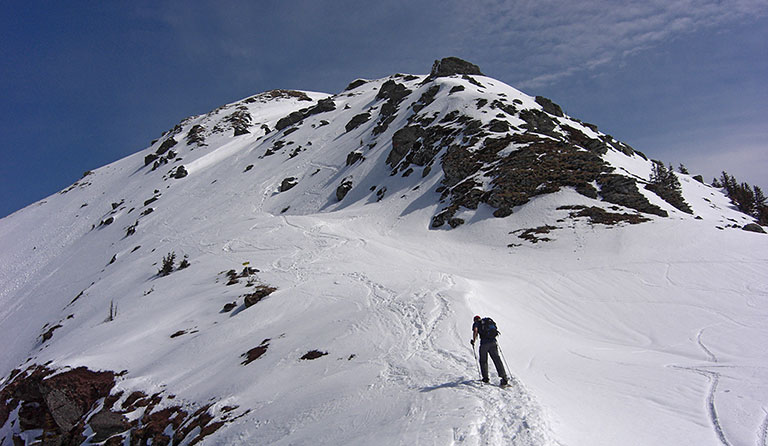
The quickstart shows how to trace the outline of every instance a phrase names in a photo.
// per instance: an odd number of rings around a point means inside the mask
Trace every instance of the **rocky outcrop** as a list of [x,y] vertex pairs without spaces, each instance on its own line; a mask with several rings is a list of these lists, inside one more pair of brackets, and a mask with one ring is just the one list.
[[668,213],[657,206],[650,203],[638,190],[636,180],[622,175],[612,174],[599,177],[598,182],[600,189],[600,195],[606,201],[624,206],[642,212],[667,217]]
[[252,292],[244,296],[244,303],[246,308],[251,307],[277,290],[277,288],[266,285],[258,285],[254,287]]
[[174,146],[178,143],[177,142],[173,137],[170,137],[163,141],[155,153],[159,156],[164,154]]
[[178,166],[172,174],[173,179],[180,179],[185,177],[188,175],[188,171],[186,169],[183,165],[179,166]]
[[549,115],[539,110],[531,109],[527,109],[520,112],[519,117],[526,122],[526,123],[521,126],[528,131],[555,137],[559,136],[553,132],[557,125]]
[[251,133],[248,129],[251,124],[251,116],[246,106],[239,106],[237,110],[224,118],[224,121],[228,123],[234,132],[233,136],[238,136]]
[[461,75],[483,75],[478,66],[457,57],[448,57],[440,60],[436,60],[433,65],[430,75],[431,78],[442,77],[460,74]]
[[344,91],[348,91],[353,90],[367,83],[367,81],[362,79],[356,79],[356,80],[350,83],[344,90]]
[[313,107],[304,108],[298,111],[293,112],[287,116],[281,119],[276,123],[275,128],[279,131],[298,123],[310,116],[335,110],[336,106],[332,98],[328,98],[317,101],[319,102]]
[[348,133],[353,130],[369,120],[371,117],[370,113],[366,112],[355,116],[346,124],[345,128]]
[[432,85],[427,91],[423,93],[419,100],[414,103],[412,108],[416,114],[435,100],[436,95],[440,89],[440,85]]
[[535,102],[542,106],[542,107],[545,112],[558,117],[563,117],[564,114],[560,106],[556,104],[549,99],[545,97],[541,96],[535,96]]
[[[200,407],[193,412],[195,406],[172,404],[174,396],[158,393],[150,396],[138,390],[126,396],[122,391],[115,392],[115,386],[119,375],[110,371],[93,371],[83,367],[73,369],[55,370],[40,366],[32,366],[25,371],[14,370],[0,389],[0,428],[10,423],[15,425],[14,429],[3,430],[9,437],[0,438],[1,444],[19,444],[21,437],[12,434],[13,430],[30,436],[37,435],[36,444],[66,446],[103,443],[107,445],[186,444],[197,444],[233,419],[230,414],[238,407],[227,406],[218,414],[212,414],[211,404]],[[157,409],[162,404],[163,409]]]
[[298,180],[294,177],[288,177],[284,179],[283,179],[279,187],[279,192],[284,192],[294,187],[298,184]]
[[604,142],[600,140],[587,137],[583,132],[568,125],[561,125],[561,127],[571,141],[574,144],[599,155],[605,155],[610,147]]
[[387,164],[394,168],[398,165],[403,158],[412,150],[419,147],[417,146],[419,139],[423,137],[424,131],[420,126],[406,126],[395,132],[392,138],[392,148],[386,160]]
[[205,128],[201,125],[198,124],[191,127],[187,134],[185,138],[188,145],[192,145],[193,144],[199,147],[206,145],[205,140]]
[[[511,215],[515,207],[526,204],[535,196],[559,191],[562,187],[571,187],[581,194],[594,199],[598,198],[642,212],[663,216],[667,215],[665,211],[649,202],[639,191],[634,179],[613,173],[611,167],[597,154],[565,140],[562,136],[557,140],[526,133],[509,135],[498,138],[485,138],[479,148],[454,144],[449,147],[442,159],[444,178],[441,190],[443,199],[450,199],[450,204],[435,215],[432,221],[432,227],[439,227],[446,223],[455,226],[456,221],[454,216],[461,208],[476,209],[481,202],[495,208],[493,216],[504,217]],[[504,156],[499,156],[500,152],[512,144],[518,147]],[[596,189],[592,184],[599,184],[600,190]]]
[[348,192],[352,190],[353,184],[352,179],[345,178],[337,188],[336,191],[336,197],[338,201],[342,201],[346,196]]
[[412,91],[408,89],[402,84],[396,82],[391,79],[383,83],[376,97],[377,100],[385,99],[386,101],[381,107],[379,118],[377,125],[373,131],[374,136],[384,132],[388,128],[389,124],[393,121],[400,104]]

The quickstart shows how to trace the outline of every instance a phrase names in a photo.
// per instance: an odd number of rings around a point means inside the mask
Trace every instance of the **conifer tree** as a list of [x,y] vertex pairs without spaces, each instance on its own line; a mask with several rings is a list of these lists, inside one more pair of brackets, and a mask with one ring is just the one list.
[[660,161],[654,161],[650,179],[650,183],[646,188],[652,191],[679,210],[688,213],[692,213],[692,211],[682,196],[682,189],[679,181],[674,171],[674,168],[670,165],[668,170]]
[[170,274],[174,270],[175,266],[175,251],[167,254],[163,259],[161,268],[158,272],[158,276],[166,276]]

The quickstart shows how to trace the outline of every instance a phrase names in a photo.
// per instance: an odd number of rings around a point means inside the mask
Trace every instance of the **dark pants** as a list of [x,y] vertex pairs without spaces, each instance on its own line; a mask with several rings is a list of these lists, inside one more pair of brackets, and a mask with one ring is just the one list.
[[499,355],[496,341],[481,343],[479,349],[479,359],[483,380],[488,380],[488,365],[487,361],[488,355],[490,355],[496,368],[496,370],[500,378],[506,380],[507,376],[501,359]]

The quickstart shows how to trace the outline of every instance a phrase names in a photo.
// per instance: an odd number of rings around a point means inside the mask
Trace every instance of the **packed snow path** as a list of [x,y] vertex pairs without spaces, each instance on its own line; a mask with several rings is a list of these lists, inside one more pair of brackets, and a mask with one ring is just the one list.
[[[402,263],[406,268],[398,270],[392,260],[408,253],[368,235],[356,237],[342,234],[342,229],[304,217],[282,217],[286,228],[302,239],[292,243],[294,249],[272,262],[272,268],[299,286],[328,280],[352,290],[350,295],[334,297],[345,303],[343,312],[354,311],[352,322],[342,336],[357,341],[361,350],[355,357],[367,360],[377,375],[361,394],[344,402],[335,402],[333,410],[350,414],[352,419],[342,424],[361,425],[377,423],[399,426],[391,438],[423,444],[490,444],[535,445],[545,444],[545,427],[539,417],[538,409],[522,383],[515,380],[510,388],[504,389],[479,383],[476,363],[468,342],[471,334],[471,315],[462,320],[457,317],[456,306],[462,316],[471,314],[453,275],[432,270],[433,265],[417,258]],[[358,413],[350,409],[363,400],[369,400],[365,393],[376,394],[377,408],[376,421],[365,411]],[[314,413],[304,413],[296,425],[303,424],[306,419],[323,418]],[[371,444],[389,443],[377,434],[365,440]],[[233,244],[229,243],[224,249],[231,251]],[[352,263],[344,262],[344,258],[356,260]],[[421,268],[411,268],[418,264],[426,264]],[[270,247],[260,246],[264,250],[271,252]],[[360,435],[359,430],[349,435]]]

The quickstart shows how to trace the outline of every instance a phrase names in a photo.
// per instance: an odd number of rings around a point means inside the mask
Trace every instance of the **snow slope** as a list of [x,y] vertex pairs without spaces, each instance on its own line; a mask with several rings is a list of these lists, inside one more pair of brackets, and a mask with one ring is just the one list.
[[[0,375],[8,386],[11,371],[40,363],[60,371],[85,366],[92,370],[123,371],[113,391],[173,394],[155,410],[175,404],[194,409],[207,404],[210,415],[237,414],[203,440],[203,444],[312,444],[717,445],[768,444],[768,249],[768,236],[737,229],[752,220],[736,211],[721,192],[680,174],[684,196],[694,214],[680,212],[647,190],[640,193],[670,214],[639,224],[596,225],[561,206],[596,206],[608,209],[610,205],[568,189],[535,197],[506,218],[494,218],[488,204],[459,211],[466,223],[453,229],[430,229],[430,220],[440,209],[441,169],[401,176],[385,167],[393,134],[407,123],[411,108],[431,85],[423,75],[372,80],[334,96],[317,93],[259,95],[183,121],[174,132],[176,155],[153,171],[145,156],[157,152],[167,135],[145,150],[92,172],[67,190],[0,220]],[[498,81],[474,75],[482,90],[460,75],[435,80],[441,92],[422,112],[439,119],[457,108],[486,124],[494,117],[477,107],[477,96],[503,94],[522,108],[541,109],[534,99]],[[469,341],[473,314],[491,315],[501,327],[500,346],[515,381],[507,390],[481,384]],[[346,128],[352,117],[381,108],[380,88],[394,78],[411,89],[386,130],[373,136],[377,115],[350,131]],[[623,172],[648,179],[651,162],[611,149],[602,159]],[[31,444],[41,431],[21,429],[18,408],[0,430],[3,446],[15,435]],[[336,109],[303,116],[301,122],[276,130],[280,118],[331,97]],[[237,109],[249,112],[248,133],[233,137],[225,118]],[[164,277],[157,275],[164,256],[173,252],[191,264]],[[242,302],[257,283],[277,290],[250,308]],[[518,238],[518,231],[547,225],[554,227],[538,244]],[[229,286],[226,272],[247,267],[259,270]],[[205,128],[205,146],[183,139],[196,124]],[[245,352],[266,344],[264,355],[244,365]],[[341,201],[335,194],[345,179],[355,184]],[[587,135],[598,136],[596,130],[564,117]],[[313,349],[326,354],[312,360],[300,359]],[[182,164],[188,175],[173,178]],[[352,151],[365,159],[350,163]],[[282,187],[288,177],[296,186]]]

